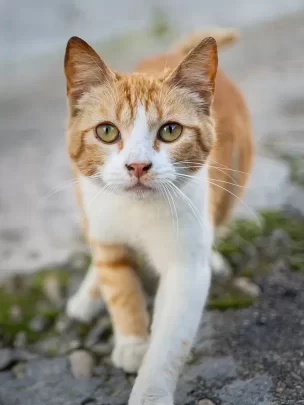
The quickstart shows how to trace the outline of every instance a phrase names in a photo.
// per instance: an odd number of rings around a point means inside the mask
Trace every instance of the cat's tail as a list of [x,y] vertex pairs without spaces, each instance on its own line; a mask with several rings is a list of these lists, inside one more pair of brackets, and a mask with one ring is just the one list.
[[218,48],[221,48],[225,46],[238,40],[240,36],[239,31],[235,29],[229,28],[212,28],[202,31],[194,32],[189,35],[184,39],[176,44],[173,49],[175,51],[181,52],[186,55],[191,50],[203,39],[207,37],[212,37],[216,40]]

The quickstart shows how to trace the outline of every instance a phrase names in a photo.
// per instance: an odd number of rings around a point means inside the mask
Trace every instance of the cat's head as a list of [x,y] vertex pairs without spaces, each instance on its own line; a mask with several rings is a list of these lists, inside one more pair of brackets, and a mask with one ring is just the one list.
[[216,41],[212,38],[207,38],[191,51],[175,69],[160,76],[153,76],[139,73],[123,74],[113,72],[87,43],[74,36],[68,42],[65,58],[65,70],[69,103],[68,148],[70,157],[82,175],[89,177],[107,190],[141,197],[163,192],[167,184],[181,185],[188,180],[188,175],[200,169],[206,160],[214,142],[214,129],[210,111],[213,98],[217,65],[217,52]]

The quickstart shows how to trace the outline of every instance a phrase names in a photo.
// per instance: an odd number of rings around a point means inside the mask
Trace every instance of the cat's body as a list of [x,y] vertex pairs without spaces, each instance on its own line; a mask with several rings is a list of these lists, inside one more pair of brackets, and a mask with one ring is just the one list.
[[[252,148],[250,120],[243,99],[235,87],[222,72],[218,72],[214,102],[212,107],[217,60],[216,44],[212,38],[205,40],[176,68],[192,45],[181,46],[167,55],[145,61],[138,67],[137,72],[147,72],[126,75],[113,73],[87,44],[74,37],[68,45],[65,63],[70,110],[68,137],[69,150],[78,184],[78,198],[84,217],[84,228],[92,249],[93,262],[79,291],[70,299],[67,309],[71,316],[87,321],[97,314],[102,305],[101,295],[108,306],[112,318],[115,335],[115,346],[112,358],[115,365],[129,372],[140,370],[130,398],[130,405],[172,404],[175,386],[181,369],[190,349],[207,296],[211,278],[210,257],[214,231],[228,218],[235,199],[233,194],[240,195],[250,169]],[[150,336],[144,295],[133,262],[134,252],[144,254],[160,278]],[[229,35],[222,32],[218,42],[224,42]],[[177,69],[164,72],[164,68]]]

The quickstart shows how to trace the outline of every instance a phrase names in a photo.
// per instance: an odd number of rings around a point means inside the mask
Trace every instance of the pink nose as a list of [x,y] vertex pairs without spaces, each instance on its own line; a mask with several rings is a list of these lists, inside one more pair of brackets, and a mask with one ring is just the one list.
[[150,162],[143,162],[141,163],[135,163],[127,164],[125,165],[128,171],[134,174],[138,179],[144,175],[152,166],[152,163]]

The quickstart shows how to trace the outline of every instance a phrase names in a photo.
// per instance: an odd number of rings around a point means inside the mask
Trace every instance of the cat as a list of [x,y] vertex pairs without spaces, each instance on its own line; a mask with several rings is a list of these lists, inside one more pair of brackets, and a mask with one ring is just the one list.
[[[168,52],[142,61],[134,73],[119,73],[110,69],[92,48],[78,37],[72,37],[67,44],[65,59],[65,70],[69,108],[67,137],[68,151],[77,183],[76,187],[78,202],[83,214],[83,227],[92,252],[92,263],[77,293],[68,300],[67,309],[68,316],[88,322],[97,315],[105,301],[112,319],[115,343],[112,355],[114,365],[130,373],[139,371],[129,399],[129,405],[172,405],[177,381],[194,339],[206,301],[211,280],[210,263],[214,234],[229,218],[233,207],[242,194],[252,165],[253,147],[251,121],[244,99],[234,83],[219,69],[217,48],[235,40],[237,35],[233,30],[212,30],[191,36]],[[145,298],[135,267],[134,258],[137,253],[143,254],[160,279],[156,297],[150,334]]]

